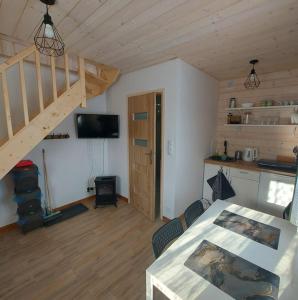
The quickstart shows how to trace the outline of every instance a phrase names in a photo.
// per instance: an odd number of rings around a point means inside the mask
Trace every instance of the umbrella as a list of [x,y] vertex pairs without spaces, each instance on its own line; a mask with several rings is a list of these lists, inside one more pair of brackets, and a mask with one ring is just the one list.
[[218,172],[219,173],[215,176],[207,180],[208,184],[209,184],[213,191],[212,198],[213,202],[217,200],[217,199],[224,200],[235,196],[236,195],[231,185],[223,173],[222,167]]

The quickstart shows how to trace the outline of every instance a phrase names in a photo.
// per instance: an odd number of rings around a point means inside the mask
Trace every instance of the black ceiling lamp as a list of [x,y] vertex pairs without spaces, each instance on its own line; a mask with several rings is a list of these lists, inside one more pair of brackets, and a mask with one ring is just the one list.
[[65,45],[61,37],[53,23],[52,19],[48,12],[48,5],[55,5],[56,0],[39,0],[46,5],[46,13],[41,24],[38,29],[34,37],[34,41],[37,48],[39,52],[45,55],[50,56],[62,56],[64,53],[64,49]]
[[255,70],[255,63],[256,65],[259,61],[256,59],[254,59],[250,61],[250,65],[251,63],[253,66],[244,84],[245,88],[249,89],[253,89],[258,88],[260,84],[260,80],[259,80]]

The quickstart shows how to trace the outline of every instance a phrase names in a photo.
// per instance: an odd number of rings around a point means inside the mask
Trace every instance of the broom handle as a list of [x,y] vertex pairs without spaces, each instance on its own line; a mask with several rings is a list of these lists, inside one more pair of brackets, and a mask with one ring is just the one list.
[[45,184],[45,193],[47,205],[47,209],[50,214],[52,211],[51,202],[51,198],[48,183],[48,179],[46,163],[45,156],[45,149],[42,149],[43,157],[44,176]]

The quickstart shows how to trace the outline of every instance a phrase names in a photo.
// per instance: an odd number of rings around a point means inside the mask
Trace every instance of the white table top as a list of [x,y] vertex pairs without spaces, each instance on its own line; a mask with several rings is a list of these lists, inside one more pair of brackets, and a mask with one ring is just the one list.
[[[205,213],[150,266],[147,270],[147,276],[150,276],[152,283],[164,293],[169,299],[178,299],[189,300],[193,299],[208,300],[227,300],[233,298],[219,289],[208,281],[183,265],[189,256],[193,253],[203,240],[207,240],[279,276],[280,277],[279,294],[279,300],[291,300],[298,299],[298,239],[297,228],[287,221],[259,212],[233,204],[219,200],[217,200]],[[280,234],[278,251],[236,233],[213,224],[214,221],[224,209],[257,221],[273,226],[281,230]]]

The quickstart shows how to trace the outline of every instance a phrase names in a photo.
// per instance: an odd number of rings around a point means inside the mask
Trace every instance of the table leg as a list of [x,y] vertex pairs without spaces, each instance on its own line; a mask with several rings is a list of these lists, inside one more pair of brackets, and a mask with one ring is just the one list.
[[153,300],[153,286],[152,281],[151,274],[146,271],[146,300]]

